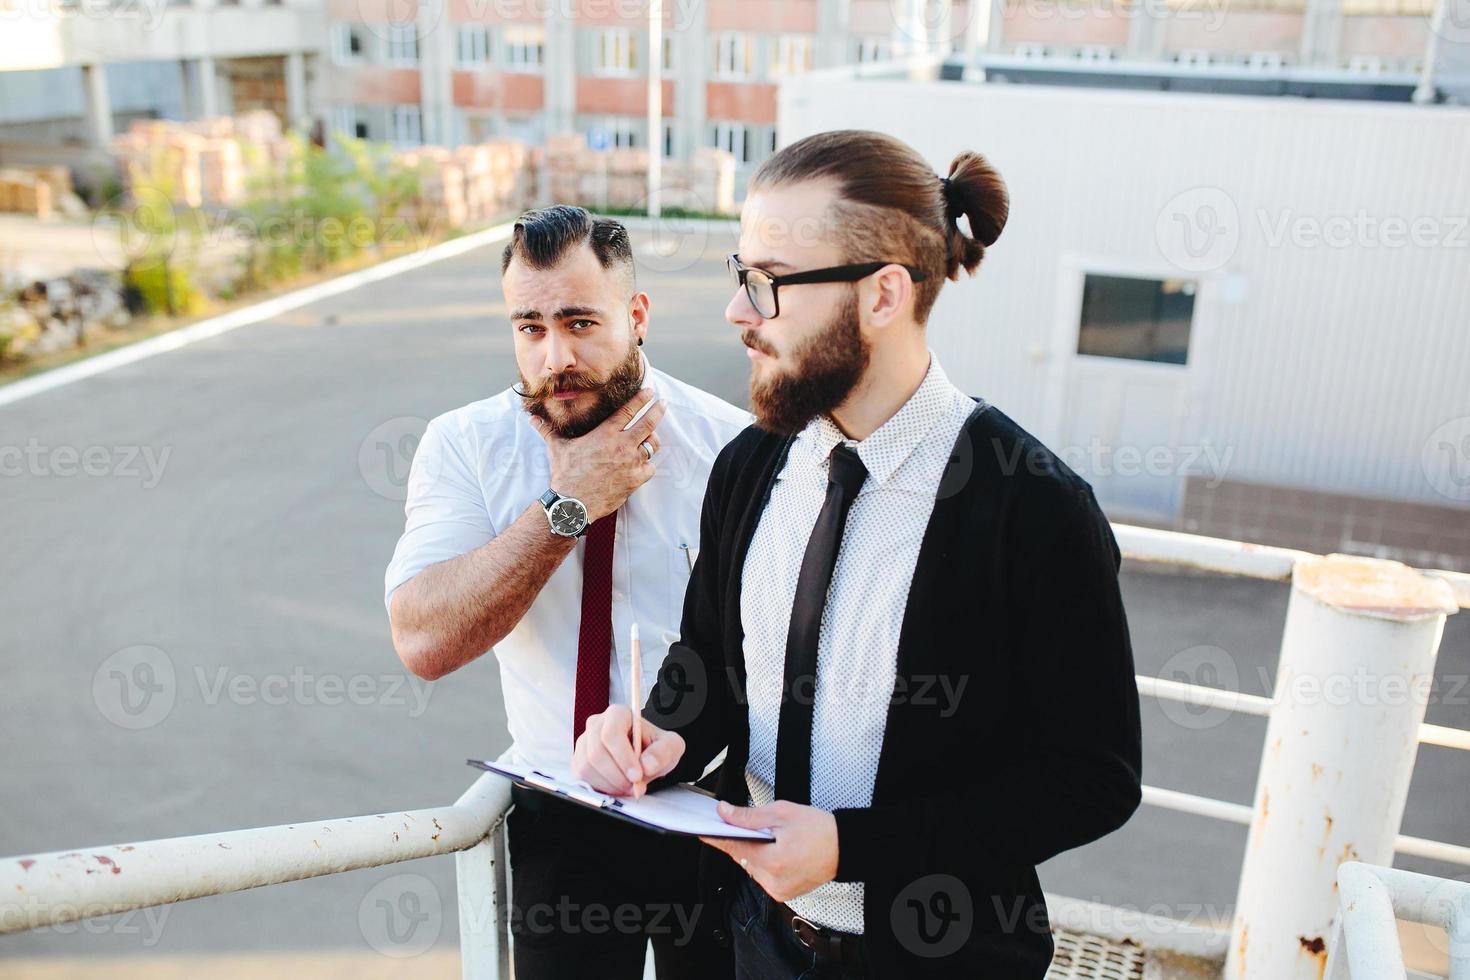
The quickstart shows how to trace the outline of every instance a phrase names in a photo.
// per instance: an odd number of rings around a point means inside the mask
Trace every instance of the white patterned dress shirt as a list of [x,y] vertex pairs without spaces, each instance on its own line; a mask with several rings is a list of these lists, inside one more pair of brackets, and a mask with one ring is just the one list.
[[[807,543],[826,498],[830,452],[841,441],[856,449],[869,474],[848,512],[821,624],[812,733],[811,805],[826,810],[870,806],[894,680],[900,631],[918,554],[952,447],[976,402],[952,384],[931,350],[929,369],[917,390],[891,418],[860,442],[846,438],[828,416],[819,416],[797,435],[759,523],[743,568],[741,607],[749,704],[749,755],[745,778],[753,806],[773,803],[777,731],[788,633],[798,577]],[[817,925],[852,933],[863,933],[863,883],[833,881],[789,902],[790,908]]]

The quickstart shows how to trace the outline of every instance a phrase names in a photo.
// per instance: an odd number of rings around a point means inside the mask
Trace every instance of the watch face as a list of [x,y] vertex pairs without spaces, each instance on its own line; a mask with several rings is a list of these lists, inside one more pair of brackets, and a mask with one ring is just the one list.
[[577,500],[569,498],[564,498],[554,503],[549,512],[549,516],[552,527],[559,533],[567,536],[576,535],[587,523],[587,513],[584,506]]

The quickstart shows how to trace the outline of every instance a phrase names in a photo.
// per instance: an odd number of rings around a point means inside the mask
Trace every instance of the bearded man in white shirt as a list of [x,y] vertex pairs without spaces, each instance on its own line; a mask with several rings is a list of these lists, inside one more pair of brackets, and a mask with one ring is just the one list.
[[[493,649],[499,663],[513,762],[566,770],[586,718],[613,704],[645,701],[668,645],[678,638],[684,594],[697,549],[703,489],[718,451],[750,422],[748,413],[653,368],[641,349],[650,324],[650,297],[638,289],[627,229],[575,207],[557,206],[522,215],[502,256],[502,286],[512,326],[520,384],[431,420],[414,459],[406,504],[406,526],[384,580],[393,641],[403,663],[421,678],[439,679]],[[704,914],[696,891],[697,840],[663,837],[518,788],[508,823],[512,871],[511,921],[516,974],[529,980],[582,976],[593,962],[601,976],[639,978],[650,938],[660,977],[727,976],[734,972],[717,909]],[[638,624],[644,656],[636,696],[630,690],[630,627]],[[623,429],[650,400],[653,405],[629,431]]]

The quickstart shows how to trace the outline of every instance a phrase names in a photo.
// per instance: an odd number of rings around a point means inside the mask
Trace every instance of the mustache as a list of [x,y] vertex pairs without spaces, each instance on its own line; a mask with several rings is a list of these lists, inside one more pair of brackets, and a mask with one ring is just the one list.
[[512,386],[513,390],[523,398],[540,401],[550,398],[555,391],[596,391],[604,387],[606,383],[582,374],[559,373],[548,376],[531,386],[529,390],[523,390],[521,385]]
[[748,329],[742,331],[741,337],[742,343],[746,346],[754,349],[761,353],[771,357],[777,357],[777,352],[770,345],[757,335],[754,331]]

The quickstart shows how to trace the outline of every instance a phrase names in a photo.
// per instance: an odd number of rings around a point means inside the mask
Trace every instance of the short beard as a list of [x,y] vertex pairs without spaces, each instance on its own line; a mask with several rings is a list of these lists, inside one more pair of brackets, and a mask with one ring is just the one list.
[[[805,341],[793,354],[796,367],[765,380],[758,380],[753,371],[750,383],[751,405],[758,427],[777,434],[790,435],[801,431],[816,417],[830,412],[843,403],[864,375],[871,360],[871,345],[862,336],[859,325],[859,303],[855,288],[842,306],[819,332]],[[741,339],[764,353],[772,352],[748,331]]]
[[[519,372],[523,406],[528,413],[544,420],[555,435],[568,439],[579,437],[594,429],[639,392],[642,385],[641,360],[638,344],[630,342],[628,354],[605,378],[600,380],[581,373],[564,372],[548,376],[534,387]],[[594,404],[559,422],[548,409],[547,403],[557,389],[595,392]]]

